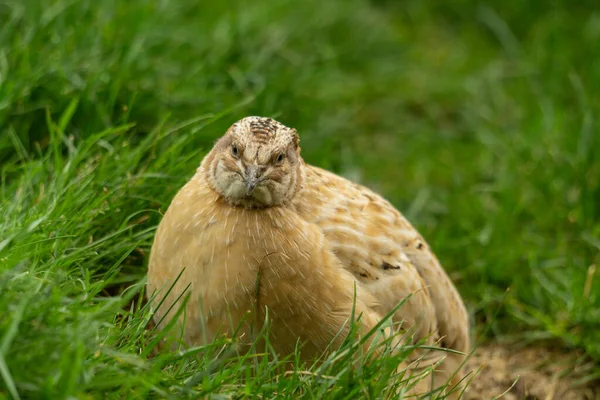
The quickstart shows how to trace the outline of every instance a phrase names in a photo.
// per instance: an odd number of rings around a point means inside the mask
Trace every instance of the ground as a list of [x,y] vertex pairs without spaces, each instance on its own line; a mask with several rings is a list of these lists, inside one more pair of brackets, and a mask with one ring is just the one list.
[[600,385],[596,382],[591,382],[585,379],[594,368],[594,363],[582,361],[582,354],[578,352],[567,352],[556,349],[551,349],[537,345],[524,347],[514,344],[501,344],[497,343],[482,346],[477,349],[467,364],[468,369],[479,369],[479,373],[473,380],[464,398],[466,400],[476,400],[496,398],[511,400],[525,399],[530,400],[591,400],[600,398]]

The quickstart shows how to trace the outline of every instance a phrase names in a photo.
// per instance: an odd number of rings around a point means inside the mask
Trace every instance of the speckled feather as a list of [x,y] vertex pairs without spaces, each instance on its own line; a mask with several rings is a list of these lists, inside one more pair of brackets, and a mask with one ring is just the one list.
[[[164,294],[184,267],[183,272],[161,307],[156,311],[155,320],[160,320],[189,284],[190,297],[186,307],[184,339],[188,344],[199,344],[213,340],[219,333],[230,334],[241,324],[242,342],[250,343],[264,321],[266,308],[271,322],[271,345],[281,353],[293,352],[299,339],[303,344],[303,357],[311,359],[321,354],[340,331],[347,332],[347,320],[351,316],[356,286],[356,311],[366,332],[408,295],[412,295],[392,319],[414,335],[414,340],[426,339],[428,343],[439,342],[445,347],[465,352],[469,351],[469,322],[462,299],[426,242],[410,223],[384,198],[370,190],[327,171],[308,165],[301,159],[297,132],[269,118],[247,117],[233,125],[205,158],[196,174],[176,195],[160,223],[152,249],[148,275],[149,293],[160,289]],[[264,187],[250,197],[240,194],[239,179],[249,167],[260,165],[268,179]],[[436,377],[436,384],[442,383],[458,368],[463,356],[438,353],[447,357]],[[234,144],[244,151],[236,157],[228,153]],[[278,164],[272,160],[283,151],[287,160]],[[342,334],[333,345],[339,345],[343,339]],[[458,372],[455,382],[463,376]]]

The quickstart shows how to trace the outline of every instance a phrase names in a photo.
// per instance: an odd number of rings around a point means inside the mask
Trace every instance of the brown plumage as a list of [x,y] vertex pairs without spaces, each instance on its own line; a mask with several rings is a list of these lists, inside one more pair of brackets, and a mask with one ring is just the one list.
[[[247,117],[235,123],[206,156],[195,174],[174,198],[158,228],[151,253],[148,276],[149,293],[168,289],[184,267],[181,277],[156,313],[158,321],[189,284],[190,298],[186,307],[184,339],[188,344],[202,344],[222,333],[229,334],[246,318],[240,333],[243,341],[251,342],[253,333],[259,330],[267,309],[271,324],[271,344],[279,353],[292,353],[299,339],[303,343],[302,354],[306,360],[319,356],[347,323],[352,311],[356,286],[356,313],[362,315],[360,325],[367,331],[408,295],[408,299],[392,318],[417,339],[463,352],[469,351],[469,322],[462,299],[425,241],[408,221],[387,201],[372,191],[327,171],[308,165],[301,159],[297,132],[269,118]],[[420,352],[412,368],[416,370],[446,355],[435,376],[435,385],[442,384],[458,369],[463,357],[455,354],[436,352],[425,355]],[[463,375],[459,370],[452,382],[457,382]],[[342,334],[333,345],[338,346],[344,338]],[[421,384],[416,390],[429,390]]]

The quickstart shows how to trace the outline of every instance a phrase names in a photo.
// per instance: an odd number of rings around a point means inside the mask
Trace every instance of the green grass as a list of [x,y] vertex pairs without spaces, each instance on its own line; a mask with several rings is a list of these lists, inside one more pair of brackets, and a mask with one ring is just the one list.
[[233,121],[246,115],[270,115],[299,130],[304,159],[366,184],[388,197],[425,235],[469,304],[478,338],[547,341],[566,348],[579,348],[600,362],[600,276],[600,196],[600,135],[596,118],[600,109],[600,12],[594,2],[498,2],[411,0],[405,2],[345,0],[195,2],[191,0],[128,1],[102,0],[4,0],[0,6],[0,396],[28,398],[184,396],[302,395],[308,397],[378,397],[390,390],[393,355],[356,371],[339,362],[313,371],[315,375],[279,375],[277,362],[235,359],[225,369],[210,358],[231,344],[217,343],[208,349],[191,349],[151,356],[157,333],[145,328],[150,316],[141,299],[147,257],[156,224],[178,188],[192,175],[205,152]]

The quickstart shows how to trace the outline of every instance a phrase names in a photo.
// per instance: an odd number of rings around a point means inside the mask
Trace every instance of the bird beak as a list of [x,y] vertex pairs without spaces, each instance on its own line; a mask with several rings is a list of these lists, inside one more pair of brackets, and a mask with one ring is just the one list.
[[259,173],[260,173],[258,165],[252,165],[247,168],[244,180],[245,185],[246,189],[246,196],[250,196],[253,192],[257,185],[259,180]]
[[256,182],[254,181],[247,181],[245,182],[246,190],[246,196],[250,196],[253,192],[256,186]]

